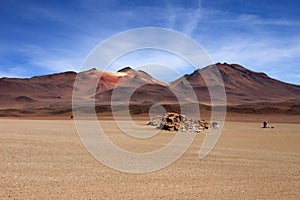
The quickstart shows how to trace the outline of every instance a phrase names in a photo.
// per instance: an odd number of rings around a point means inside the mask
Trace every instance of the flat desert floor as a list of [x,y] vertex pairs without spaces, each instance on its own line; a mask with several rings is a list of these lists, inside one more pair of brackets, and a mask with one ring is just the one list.
[[[132,174],[120,172],[107,167],[94,159],[81,143],[74,124],[73,120],[28,120],[0,119],[0,199],[300,199],[300,124],[273,123],[274,129],[262,129],[260,123],[242,122],[226,122],[223,132],[217,144],[211,153],[204,159],[200,160],[198,155],[205,133],[198,134],[191,146],[185,154],[169,166],[155,172],[142,174]],[[121,133],[112,121],[107,120],[102,123],[107,129],[106,134],[115,144],[129,151],[140,152],[152,151],[163,146],[174,137],[174,132],[163,132],[148,140],[132,138]],[[145,120],[138,123],[145,124]]]

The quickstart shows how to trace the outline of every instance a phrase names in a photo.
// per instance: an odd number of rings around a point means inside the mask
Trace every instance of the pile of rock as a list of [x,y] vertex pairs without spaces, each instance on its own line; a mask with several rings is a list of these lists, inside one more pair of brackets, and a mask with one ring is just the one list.
[[162,116],[158,116],[152,119],[147,125],[151,126],[155,126],[160,129],[172,131],[191,132],[200,132],[206,129],[215,128],[219,128],[219,125],[215,122],[211,122],[206,120],[200,119],[202,120],[195,120],[189,119],[184,115],[183,115],[176,113],[169,113],[171,112],[167,113]]

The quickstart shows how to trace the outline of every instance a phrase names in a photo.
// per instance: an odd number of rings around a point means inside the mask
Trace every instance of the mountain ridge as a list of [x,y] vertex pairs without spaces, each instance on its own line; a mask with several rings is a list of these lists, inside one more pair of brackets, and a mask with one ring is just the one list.
[[[130,94],[132,88],[136,88],[130,97],[130,104],[141,107],[145,105],[150,106],[157,103],[165,105],[178,105],[178,101],[174,92],[181,95],[188,101],[190,96],[184,96],[186,89],[191,87],[196,94],[199,105],[210,105],[210,97],[207,83],[211,89],[217,89],[223,87],[222,81],[212,79],[221,75],[223,82],[227,97],[228,109],[234,112],[241,112],[247,107],[250,112],[261,112],[255,109],[258,108],[273,107],[268,110],[275,112],[289,112],[295,114],[300,114],[300,86],[276,80],[261,72],[255,72],[237,64],[217,63],[201,69],[196,70],[190,74],[186,74],[179,78],[171,82],[165,83],[155,79],[146,72],[126,67],[116,72],[105,72],[94,69],[89,70],[78,73],[70,71],[28,78],[0,78],[0,116],[24,116],[36,113],[37,111],[44,110],[41,115],[71,113],[72,97],[73,90],[77,91],[85,91],[86,98],[91,99],[95,98],[96,102],[96,106],[104,106],[109,107],[113,92],[116,98],[121,105],[125,96]],[[73,87],[76,76],[82,82]],[[97,84],[94,89],[91,86]],[[103,110],[109,110],[109,108]]]

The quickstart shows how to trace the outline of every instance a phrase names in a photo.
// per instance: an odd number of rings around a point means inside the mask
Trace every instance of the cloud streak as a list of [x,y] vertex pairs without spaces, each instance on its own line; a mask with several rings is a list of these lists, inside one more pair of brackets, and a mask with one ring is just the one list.
[[[102,41],[119,32],[134,28],[149,26],[170,28],[186,34],[194,39],[204,47],[214,61],[239,63],[253,70],[263,71],[279,79],[299,84],[298,72],[300,57],[299,47],[300,43],[299,14],[290,13],[289,8],[284,12],[281,4],[274,4],[272,8],[274,11],[272,15],[267,15],[261,11],[260,13],[252,10],[247,11],[245,7],[233,7],[227,3],[200,1],[171,1],[147,3],[143,2],[132,4],[126,4],[121,1],[96,1],[92,0],[86,1],[78,0],[68,4],[57,4],[47,1],[43,4],[33,1],[23,5],[11,2],[3,4],[4,11],[7,22],[2,24],[3,30],[8,30],[11,34],[2,34],[0,52],[0,74],[12,76],[24,76],[36,73],[46,73],[59,72],[67,70],[77,70],[89,52]],[[143,56],[130,56],[116,64],[133,65],[138,66],[144,64],[154,63],[143,54]],[[179,66],[184,64],[178,60],[165,56],[151,53],[148,57],[156,58],[157,64]],[[180,73],[191,73],[187,67],[185,72],[183,69]],[[291,73],[283,75],[287,68]],[[20,72],[11,69],[18,67]],[[19,34],[13,34],[18,29]],[[243,8],[243,12],[238,12]]]

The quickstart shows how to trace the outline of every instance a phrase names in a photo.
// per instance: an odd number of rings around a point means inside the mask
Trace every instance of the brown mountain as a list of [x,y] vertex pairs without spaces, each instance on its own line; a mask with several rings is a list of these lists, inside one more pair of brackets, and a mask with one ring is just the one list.
[[[217,67],[222,77],[227,97],[227,103],[232,104],[241,104],[264,103],[300,103],[300,86],[295,85],[282,82],[271,78],[264,73],[258,73],[247,69],[237,64],[217,63],[217,64],[201,69],[194,71],[191,75],[186,75],[170,83],[171,87],[176,88],[183,91],[184,87],[181,79],[186,79],[190,84],[192,86],[201,102],[205,101],[209,101],[209,97],[206,83],[203,79],[203,76],[209,76],[215,73],[213,67]],[[209,83],[210,87],[215,88],[221,87],[221,84],[216,79]]]
[[[207,87],[217,91],[222,89],[222,82],[215,78],[221,75],[226,92],[228,107],[228,111],[239,112],[261,113],[265,112],[272,113],[283,113],[300,114],[300,86],[284,83],[269,77],[266,74],[254,72],[236,64],[218,63],[217,64],[201,69],[195,71],[169,83],[163,83],[153,78],[148,74],[142,71],[137,71],[127,67],[114,73],[108,72],[104,72],[93,69],[79,73],[71,72],[67,72],[21,79],[13,78],[0,78],[0,116],[23,116],[46,115],[58,115],[71,114],[72,96],[72,91],[80,92],[82,100],[91,100],[96,99],[96,110],[99,112],[110,111],[110,105],[113,94],[113,99],[116,104],[124,105],[125,100],[130,99],[130,107],[135,109],[134,113],[147,112],[150,106],[156,103],[164,104],[169,109],[175,108],[178,109],[178,98],[182,101],[189,102],[196,99],[191,98],[190,91],[191,87],[198,98],[196,103],[210,105],[210,96]],[[76,75],[78,78],[77,84],[74,86]],[[216,71],[216,66],[219,71]]]

